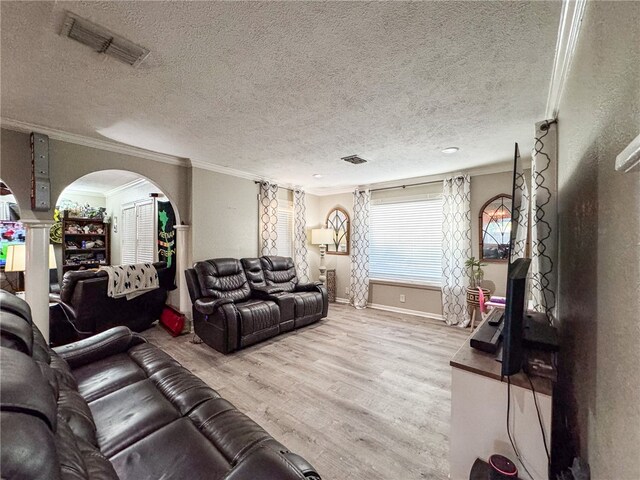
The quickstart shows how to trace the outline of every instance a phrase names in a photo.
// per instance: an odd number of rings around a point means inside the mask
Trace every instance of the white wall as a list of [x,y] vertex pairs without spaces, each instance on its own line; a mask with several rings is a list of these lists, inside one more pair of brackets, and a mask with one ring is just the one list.
[[258,186],[254,181],[222,174],[194,167],[192,179],[192,241],[193,261],[227,257],[238,258],[258,256]]
[[[65,200],[72,202],[75,202],[81,205],[89,204],[92,207],[106,207],[106,198],[104,195],[96,194],[87,194],[71,192],[64,190],[56,203],[56,207],[60,205]],[[109,216],[112,213],[108,212]]]

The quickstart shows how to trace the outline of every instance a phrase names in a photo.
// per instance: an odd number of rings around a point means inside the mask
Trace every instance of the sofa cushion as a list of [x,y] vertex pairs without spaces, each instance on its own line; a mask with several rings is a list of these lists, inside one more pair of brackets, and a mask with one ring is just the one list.
[[147,379],[127,386],[89,403],[97,429],[97,437],[101,452],[109,457],[171,422],[179,417],[178,412],[156,387],[152,381]]
[[89,402],[96,400],[101,397],[126,386],[147,378],[144,371],[125,353],[121,354],[116,354],[96,362],[85,365],[74,370],[73,373],[77,382],[80,394]]
[[147,436],[110,458],[113,465],[121,480],[155,480],[163,478],[198,480],[222,479],[230,467],[229,463],[217,449],[193,424],[188,418],[182,418],[166,425]]
[[242,301],[248,299],[250,295],[250,288],[245,273],[239,260],[230,258],[224,258],[222,259],[214,259],[198,262],[194,266],[198,278],[201,294],[206,297],[211,297],[215,299],[224,298],[228,298],[234,301]]
[[266,286],[265,276],[262,267],[261,260],[258,258],[242,258],[241,261],[243,267],[251,288],[262,286]]
[[235,303],[240,315],[240,334],[242,337],[256,333],[279,325],[280,317],[280,313],[278,307],[275,302],[262,300],[251,300],[241,303]]

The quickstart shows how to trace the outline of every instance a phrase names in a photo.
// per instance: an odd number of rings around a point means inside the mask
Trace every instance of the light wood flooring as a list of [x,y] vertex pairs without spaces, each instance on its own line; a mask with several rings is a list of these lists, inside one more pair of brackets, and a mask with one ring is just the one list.
[[448,327],[442,322],[418,317],[369,309],[357,310],[345,305],[331,304],[328,318],[312,325],[225,356],[202,344],[191,344],[191,335],[173,338],[160,327],[154,327],[144,333],[148,339],[166,351],[264,428],[280,442],[312,463],[325,480],[379,480],[446,479],[448,475],[450,400],[450,359],[468,336],[469,330]]

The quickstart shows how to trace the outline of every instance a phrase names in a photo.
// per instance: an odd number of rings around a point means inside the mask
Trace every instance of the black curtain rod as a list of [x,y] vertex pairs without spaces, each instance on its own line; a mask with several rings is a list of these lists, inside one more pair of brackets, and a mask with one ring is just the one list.
[[[379,191],[402,188],[403,189],[409,187],[434,184],[443,183],[444,179],[441,180],[431,181],[405,185],[401,185],[374,189],[370,189],[370,192]],[[459,175],[453,178],[459,178],[463,175]]]
[[[294,189],[286,187],[281,187],[283,186],[278,185],[278,189],[284,189],[290,191],[295,191]],[[260,181],[254,181],[254,184],[261,184],[264,182]]]

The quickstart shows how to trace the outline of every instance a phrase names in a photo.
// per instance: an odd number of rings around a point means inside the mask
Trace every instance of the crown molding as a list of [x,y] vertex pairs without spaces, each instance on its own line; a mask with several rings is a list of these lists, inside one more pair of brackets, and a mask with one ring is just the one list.
[[265,180],[264,176],[261,176],[251,173],[229,167],[220,166],[206,162],[191,159],[190,162],[192,168],[197,168],[215,172],[246,179],[257,181]]
[[128,189],[133,188],[137,186],[149,182],[144,178],[140,178],[133,180],[124,184],[109,190],[104,193],[105,197],[109,197]]
[[104,192],[97,190],[85,188],[79,188],[71,185],[66,187],[60,195],[63,193],[75,195],[82,195],[102,197],[106,196]]
[[186,159],[166,154],[156,152],[124,144],[83,136],[44,126],[2,117],[0,120],[1,127],[6,129],[25,133],[38,132],[46,135],[51,139],[117,153],[129,155],[174,165],[183,166],[187,165]]
[[571,66],[574,57],[587,0],[563,0],[553,67],[546,108],[546,118],[553,119],[557,118],[560,104],[564,89]]

